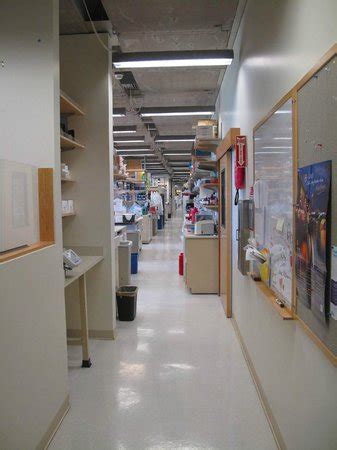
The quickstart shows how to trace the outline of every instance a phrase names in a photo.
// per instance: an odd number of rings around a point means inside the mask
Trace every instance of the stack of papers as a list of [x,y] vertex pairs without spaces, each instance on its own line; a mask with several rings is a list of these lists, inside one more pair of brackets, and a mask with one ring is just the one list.
[[262,264],[263,263],[267,260],[265,255],[258,250],[253,246],[253,245],[249,244],[243,249],[246,251],[246,260],[249,261],[256,261]]

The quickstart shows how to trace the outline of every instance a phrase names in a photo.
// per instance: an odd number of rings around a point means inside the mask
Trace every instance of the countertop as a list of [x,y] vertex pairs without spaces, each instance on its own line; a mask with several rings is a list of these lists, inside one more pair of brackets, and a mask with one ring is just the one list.
[[186,233],[185,231],[184,236],[184,238],[187,239],[218,239],[218,235],[196,235],[192,233]]
[[65,287],[69,286],[69,285],[75,281],[104,259],[103,256],[80,256],[82,260],[81,264],[70,271],[68,271],[64,281],[65,281]]

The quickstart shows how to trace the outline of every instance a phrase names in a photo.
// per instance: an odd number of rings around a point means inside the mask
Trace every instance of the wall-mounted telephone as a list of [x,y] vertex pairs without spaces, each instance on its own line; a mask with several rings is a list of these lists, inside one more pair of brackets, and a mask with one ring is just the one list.
[[70,270],[80,264],[82,260],[81,259],[72,249],[68,249],[63,252],[63,260],[64,266],[66,270]]

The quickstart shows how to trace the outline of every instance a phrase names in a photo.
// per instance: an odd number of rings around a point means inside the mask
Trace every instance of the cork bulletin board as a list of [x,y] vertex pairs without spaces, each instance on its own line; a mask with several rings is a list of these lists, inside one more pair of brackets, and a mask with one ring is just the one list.
[[[297,91],[298,130],[297,161],[298,166],[297,177],[297,211],[298,223],[296,227],[296,296],[297,316],[328,350],[337,359],[337,55],[335,54],[320,67]],[[306,218],[306,229],[303,228],[304,219],[300,222],[300,214]]]

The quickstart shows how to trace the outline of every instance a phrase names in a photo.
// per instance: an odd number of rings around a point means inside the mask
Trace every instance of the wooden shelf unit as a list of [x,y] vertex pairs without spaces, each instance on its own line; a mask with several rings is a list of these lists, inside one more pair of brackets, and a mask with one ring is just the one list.
[[200,162],[197,168],[197,169],[202,170],[213,172],[213,171],[217,171],[217,164],[212,164],[208,162],[206,163],[202,162],[202,163]]
[[85,146],[76,141],[66,137],[62,135],[60,135],[60,141],[61,151],[65,151],[75,149],[81,150],[85,149]]
[[194,150],[199,150],[206,151],[212,153],[216,153],[218,147],[221,140],[219,139],[196,139],[194,146]]
[[125,176],[127,175],[118,174],[114,173],[114,181],[125,181],[127,177]]
[[199,186],[207,189],[209,189],[215,190],[219,189],[219,183],[204,183]]
[[62,218],[75,216],[76,214],[76,212],[73,212],[69,213],[62,213]]
[[141,180],[136,180],[131,178],[127,178],[126,181],[126,182],[136,184],[144,184],[145,182]]
[[204,208],[212,210],[216,210],[216,212],[219,208],[219,205],[203,205]]
[[63,92],[61,90],[60,95],[60,111],[61,115],[75,115],[84,116],[84,113],[82,109],[69,97]]
[[[79,105],[63,92],[61,90],[60,95],[60,111],[61,115],[74,116],[83,116],[85,115],[83,111]],[[60,142],[61,152],[75,149],[78,150],[84,150],[85,146],[77,141],[65,136],[60,133]],[[64,184],[69,183],[73,183],[77,181],[72,178],[66,178],[61,176],[61,183]],[[62,213],[62,219],[68,217],[72,217],[76,216],[76,211],[69,213]]]

